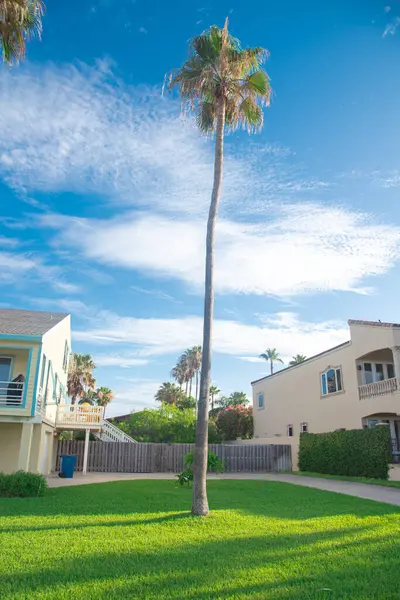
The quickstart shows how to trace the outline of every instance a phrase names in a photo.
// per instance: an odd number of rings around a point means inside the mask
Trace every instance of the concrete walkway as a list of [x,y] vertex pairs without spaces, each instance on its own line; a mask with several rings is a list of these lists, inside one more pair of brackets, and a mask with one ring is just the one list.
[[[394,488],[368,484],[344,481],[276,473],[225,473],[227,474],[210,475],[207,479],[216,480],[234,479],[239,480],[256,480],[275,481],[308,487],[338,493],[400,506],[400,488]],[[85,475],[77,472],[73,479],[62,479],[53,473],[48,479],[49,487],[53,488],[60,487],[118,481],[152,479],[163,480],[174,480],[175,476],[171,473],[89,473]]]

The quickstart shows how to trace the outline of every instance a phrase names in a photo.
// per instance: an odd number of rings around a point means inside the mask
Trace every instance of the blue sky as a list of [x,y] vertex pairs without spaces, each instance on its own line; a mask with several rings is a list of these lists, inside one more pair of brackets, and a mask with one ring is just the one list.
[[26,63],[13,69],[0,66],[0,273],[2,306],[72,312],[73,350],[92,353],[98,365],[97,382],[117,390],[110,415],[154,405],[153,396],[159,384],[167,379],[178,355],[187,347],[201,343],[204,234],[212,177],[213,142],[202,137],[190,119],[182,119],[176,97],[160,94],[165,73],[185,61],[188,39],[229,15],[232,33],[246,45],[262,45],[271,52],[267,67],[275,93],[261,135],[250,136],[242,132],[227,137],[224,185],[217,236],[213,380],[227,394],[235,390],[250,392],[250,381],[267,373],[267,367],[256,358],[266,347],[276,347],[286,363],[295,353],[310,355],[348,339],[347,318],[397,321],[400,286],[400,182],[398,109],[400,102],[400,2],[367,1],[286,2],[254,0],[252,8],[238,0],[146,3],[142,0],[76,0],[72,3],[48,1],[42,42],[30,42]]

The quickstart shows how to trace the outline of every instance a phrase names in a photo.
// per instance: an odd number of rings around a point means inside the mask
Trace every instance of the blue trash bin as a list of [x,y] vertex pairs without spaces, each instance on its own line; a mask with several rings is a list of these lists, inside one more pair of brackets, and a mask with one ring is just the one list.
[[74,455],[61,455],[61,457],[60,472],[64,474],[65,478],[73,478],[75,466],[76,464],[76,458],[78,458]]

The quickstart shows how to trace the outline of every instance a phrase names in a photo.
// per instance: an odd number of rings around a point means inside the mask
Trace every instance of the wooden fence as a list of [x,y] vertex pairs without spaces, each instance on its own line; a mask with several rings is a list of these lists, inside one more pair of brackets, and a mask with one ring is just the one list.
[[[194,444],[171,444],[106,442],[94,441],[89,443],[88,462],[87,468],[88,472],[123,472],[140,473],[171,472],[178,473],[184,469],[183,456],[193,450]],[[290,445],[268,445],[210,444],[209,449],[214,452],[224,463],[226,472],[263,472],[290,471],[292,466]],[[60,455],[77,455],[77,470],[82,471],[83,462],[84,442],[80,441],[65,440],[59,442],[57,451],[56,470],[60,470]]]

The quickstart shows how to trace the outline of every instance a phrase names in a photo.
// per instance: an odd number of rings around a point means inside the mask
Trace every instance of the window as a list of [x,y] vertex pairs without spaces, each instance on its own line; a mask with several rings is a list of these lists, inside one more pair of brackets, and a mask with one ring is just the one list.
[[289,437],[293,437],[293,425],[288,425],[287,428],[287,436]]
[[308,431],[308,423],[306,422],[302,422],[300,425],[300,429],[301,433],[307,433]]
[[263,393],[259,393],[257,396],[257,405],[258,409],[263,409],[264,407],[264,395]]
[[364,378],[365,384],[373,383],[373,379],[372,364],[370,363],[364,363]]
[[366,362],[363,363],[364,377],[364,384],[368,384],[375,383],[388,379],[394,378],[395,376],[393,364],[389,363],[384,363]]
[[321,374],[321,389],[322,395],[326,395],[339,392],[343,390],[342,384],[341,367],[337,367],[335,368],[329,368],[325,373]]
[[66,372],[68,368],[69,356],[69,349],[67,341],[65,341],[64,355],[63,360],[63,370]]
[[54,401],[57,401],[57,397],[58,381],[58,376],[56,372],[54,379],[53,397]]
[[12,361],[11,357],[0,356],[0,396],[7,396],[8,392],[8,386],[10,381],[12,377]]
[[45,377],[46,367],[47,361],[46,356],[47,355],[43,354],[42,367],[40,379],[40,388],[43,390],[44,381]]

